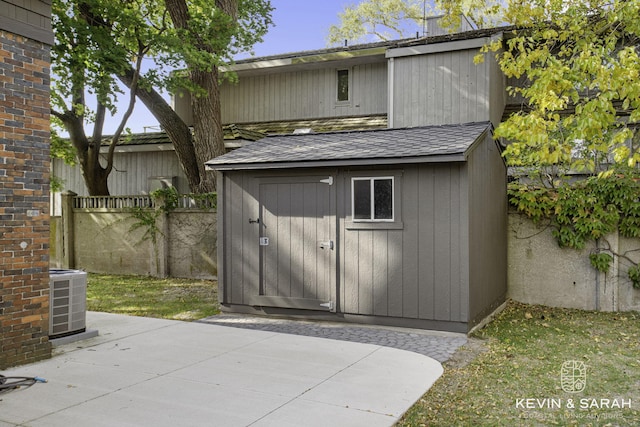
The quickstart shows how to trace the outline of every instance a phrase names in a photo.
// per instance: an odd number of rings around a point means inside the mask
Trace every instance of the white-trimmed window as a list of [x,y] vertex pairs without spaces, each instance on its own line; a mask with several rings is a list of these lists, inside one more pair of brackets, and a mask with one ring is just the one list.
[[394,177],[389,176],[383,177],[353,177],[351,190],[352,198],[352,222],[394,222]]
[[337,91],[336,98],[337,102],[348,102],[350,99],[350,78],[348,69],[341,69],[337,71],[336,75],[337,83]]

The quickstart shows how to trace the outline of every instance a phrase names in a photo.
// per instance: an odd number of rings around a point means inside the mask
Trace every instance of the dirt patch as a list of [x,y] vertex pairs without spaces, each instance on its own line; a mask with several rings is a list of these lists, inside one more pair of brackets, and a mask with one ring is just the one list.
[[473,337],[468,337],[467,342],[456,351],[443,365],[445,371],[450,369],[454,370],[464,368],[481,354],[488,351],[487,340],[485,340]]

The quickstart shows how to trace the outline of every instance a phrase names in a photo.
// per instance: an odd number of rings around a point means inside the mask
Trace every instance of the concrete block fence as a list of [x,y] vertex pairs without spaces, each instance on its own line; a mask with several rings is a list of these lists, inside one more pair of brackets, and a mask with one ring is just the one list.
[[[202,279],[212,279],[217,276],[216,213],[215,209],[187,207],[178,208],[165,213],[160,205],[147,196],[126,196],[95,198],[87,197],[76,197],[74,193],[64,193],[62,197],[62,217],[52,217],[51,237],[51,267],[82,269],[89,272],[108,274],[140,275]],[[141,207],[151,214],[157,213],[153,231],[148,224],[141,224],[132,212],[131,207]]]

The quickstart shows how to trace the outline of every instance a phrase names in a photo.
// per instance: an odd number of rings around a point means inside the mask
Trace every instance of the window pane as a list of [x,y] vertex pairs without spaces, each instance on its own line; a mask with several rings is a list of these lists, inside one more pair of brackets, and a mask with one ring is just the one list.
[[353,219],[371,219],[371,195],[370,180],[366,179],[367,180],[353,180]]
[[337,101],[349,101],[349,74],[348,70],[337,70],[337,78],[338,82],[337,89]]
[[393,181],[390,179],[379,179],[374,181],[374,219],[393,219]]

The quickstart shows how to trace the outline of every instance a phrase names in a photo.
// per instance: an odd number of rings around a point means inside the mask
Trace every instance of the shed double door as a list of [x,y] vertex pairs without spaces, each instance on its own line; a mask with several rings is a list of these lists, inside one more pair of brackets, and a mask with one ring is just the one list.
[[259,293],[251,298],[252,305],[314,310],[335,311],[335,305],[335,241],[335,198],[333,178],[328,176],[307,176],[309,177],[262,178],[259,183],[260,233],[259,239],[260,251]]

